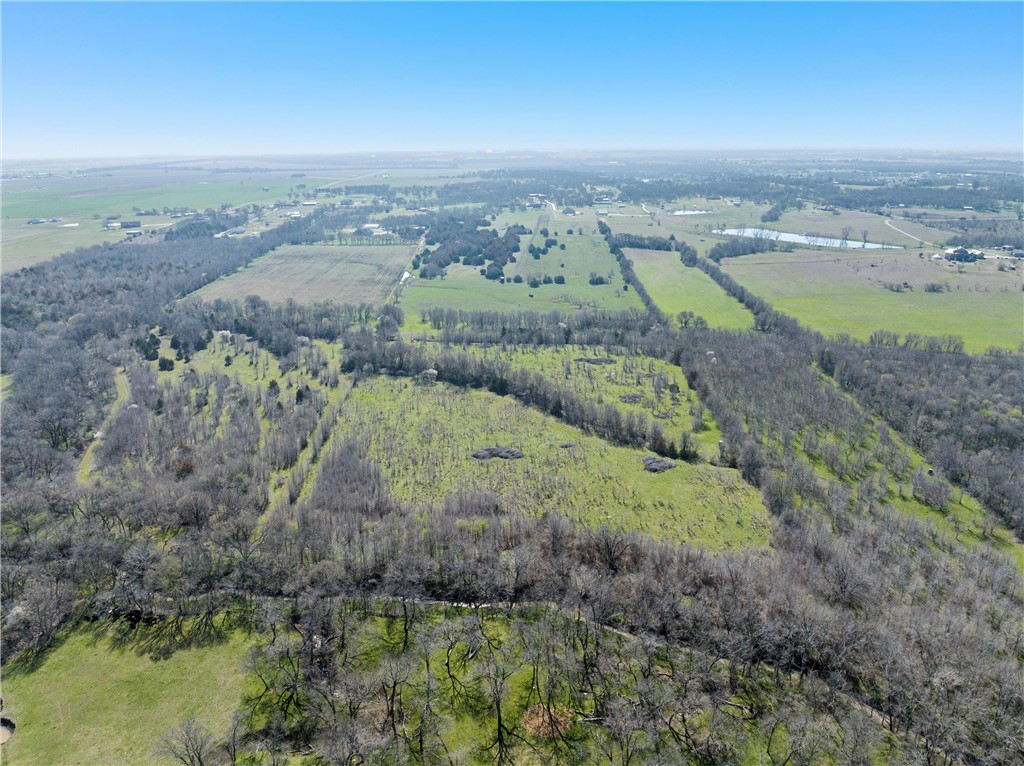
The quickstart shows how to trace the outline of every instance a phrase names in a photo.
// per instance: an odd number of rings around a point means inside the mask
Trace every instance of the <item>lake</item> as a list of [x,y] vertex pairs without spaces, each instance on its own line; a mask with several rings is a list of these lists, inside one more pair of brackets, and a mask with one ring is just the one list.
[[735,236],[754,237],[821,247],[837,247],[855,249],[905,249],[900,246],[875,243],[852,239],[844,243],[840,239],[832,237],[799,235],[767,229],[733,228],[729,228],[722,230],[716,230],[715,233]]

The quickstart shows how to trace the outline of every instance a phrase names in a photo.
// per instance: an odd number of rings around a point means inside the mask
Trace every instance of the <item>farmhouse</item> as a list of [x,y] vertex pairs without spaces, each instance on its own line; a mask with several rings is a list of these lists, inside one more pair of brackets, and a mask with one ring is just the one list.
[[984,252],[979,250],[966,248],[962,247],[949,248],[945,251],[944,255],[947,260],[962,262],[972,262],[986,258]]

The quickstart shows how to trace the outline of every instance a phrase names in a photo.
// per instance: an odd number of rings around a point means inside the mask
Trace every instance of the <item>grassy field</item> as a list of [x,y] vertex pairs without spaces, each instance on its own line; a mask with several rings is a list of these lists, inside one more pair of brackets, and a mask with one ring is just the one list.
[[[563,347],[524,347],[506,348],[494,347],[469,350],[485,358],[506,362],[512,366],[541,374],[558,387],[599,404],[614,404],[625,414],[631,412],[645,416],[661,426],[668,440],[677,440],[682,432],[692,432],[699,403],[695,393],[689,390],[682,371],[662,360],[646,357],[633,357],[611,352],[601,347],[567,346]],[[692,435],[701,446],[706,459],[716,458],[721,434],[709,411],[701,409],[702,428]],[[576,361],[581,357],[605,357],[615,359],[615,364],[598,366]],[[633,398],[639,396],[639,401],[622,401],[622,397]],[[672,386],[677,386],[677,392],[673,393]]]
[[[885,254],[799,251],[792,253],[774,253],[723,260],[722,267],[748,289],[767,300],[777,309],[826,334],[845,333],[864,340],[877,329],[932,336],[961,335],[969,352],[982,352],[992,345],[1017,350],[1024,339],[1021,308],[1021,272],[998,272],[996,262],[984,261],[965,265],[961,274],[954,265],[920,257],[914,252]],[[906,282],[914,289],[896,293],[883,287],[886,282],[900,285]],[[938,293],[924,292],[926,283],[942,283],[949,291]]]
[[[726,200],[708,200],[700,198],[685,198],[657,207],[647,206],[655,215],[654,219],[609,216],[608,223],[615,232],[666,237],[672,234],[697,248],[702,255],[722,237],[711,233],[718,228],[765,228],[797,234],[817,234],[841,238],[844,228],[850,228],[849,241],[860,242],[866,229],[868,241],[918,249],[929,248],[919,240],[931,243],[943,243],[953,232],[930,227],[900,218],[891,219],[877,214],[854,210],[840,210],[838,215],[806,205],[802,210],[790,209],[775,222],[761,223],[761,217],[770,207],[746,201],[737,206]],[[672,215],[677,210],[709,211],[698,215]]]
[[150,178],[70,179],[60,183],[48,180],[30,187],[5,190],[3,209],[4,221],[42,217],[86,217],[94,215],[132,215],[135,208],[144,210],[183,207],[193,209],[219,208],[223,204],[236,206],[254,203],[266,204],[285,197],[297,183],[305,183],[310,187],[317,184],[319,179],[257,178],[217,181],[201,180],[191,181],[169,180],[157,175]]
[[[657,537],[688,542],[716,550],[766,544],[771,526],[758,492],[744,483],[737,471],[703,464],[684,464],[658,475],[644,471],[641,461],[645,451],[613,446],[512,400],[482,391],[464,391],[441,384],[422,386],[410,380],[380,377],[360,382],[351,395],[342,418],[346,428],[369,439],[371,456],[378,461],[396,496],[406,501],[438,503],[455,491],[490,491],[500,495],[510,509],[534,515],[559,511],[587,526],[605,524],[625,530],[642,531]],[[476,460],[470,456],[478,449],[498,445],[521,449],[526,456],[519,460]]]
[[300,303],[331,299],[341,303],[383,302],[397,284],[413,255],[413,246],[344,246],[311,245],[280,247],[235,273],[220,279],[194,293],[205,300],[220,298],[242,298],[251,294],[256,294],[273,303],[282,303],[291,297]]
[[[4,221],[0,238],[0,271],[7,273],[47,260],[80,247],[119,242],[125,238],[124,234],[116,230],[103,230],[101,221],[88,217],[72,217],[58,223],[30,224],[24,220]],[[172,220],[162,216],[149,216],[142,220],[144,226],[143,231],[153,231]]]
[[245,679],[243,664],[250,642],[242,632],[230,632],[200,647],[182,648],[156,660],[146,654],[160,641],[151,637],[121,646],[110,628],[95,632],[84,627],[72,633],[48,655],[40,667],[28,673],[5,667],[3,691],[6,715],[18,725],[13,738],[4,747],[3,762],[9,766],[49,764],[95,766],[174,763],[158,752],[160,736],[191,714],[204,723],[217,740],[223,739],[231,716],[242,701]]
[[719,327],[729,329],[748,329],[752,327],[754,317],[739,302],[729,296],[708,276],[698,269],[684,267],[675,252],[631,249],[624,249],[625,254],[633,263],[635,272],[659,308],[673,317],[682,311],[692,311],[706,319],[711,327]]
[[[459,265],[448,266],[445,278],[430,280],[413,279],[401,292],[400,302],[406,314],[405,330],[410,331],[426,330],[426,324],[420,321],[419,312],[430,307],[454,308],[473,311],[564,310],[587,308],[618,310],[643,307],[633,290],[624,290],[618,266],[602,238],[591,233],[567,235],[562,227],[556,228],[541,217],[541,226],[548,226],[552,236],[557,229],[559,244],[566,244],[566,249],[552,248],[537,261],[528,254],[531,236],[523,236],[517,262],[505,268],[506,277],[523,276],[524,282],[516,284],[507,279],[504,284],[484,279],[478,268]],[[528,283],[530,276],[565,276],[565,284],[544,284],[532,289]],[[534,231],[541,247],[544,237],[538,234],[538,217],[534,214],[522,215],[523,222]],[[609,284],[595,286],[588,283],[592,272],[609,279]]]
[[849,241],[853,243],[861,242],[864,237],[863,232],[867,231],[867,240],[874,243],[896,245],[908,248],[919,248],[921,244],[916,237],[933,243],[937,237],[943,240],[950,235],[909,221],[893,221],[894,228],[888,225],[888,218],[876,214],[855,210],[840,210],[838,216],[829,211],[817,210],[811,204],[800,210],[791,209],[782,214],[778,221],[762,225],[776,230],[800,234],[818,234],[840,239],[844,228],[850,228]]
[[[631,233],[648,236],[668,237],[672,234],[695,247],[703,254],[707,250],[700,247],[699,240],[708,236],[709,230],[721,227],[748,227],[760,225],[760,217],[770,206],[744,202],[738,207],[725,200],[709,200],[702,198],[683,198],[664,205],[647,205],[647,209],[655,214],[653,220],[650,216],[638,217],[610,216],[607,223],[615,233]],[[672,215],[677,210],[698,210],[711,212],[697,215]],[[601,206],[584,209],[588,221]],[[628,212],[628,210],[619,211],[613,207],[611,213]],[[711,236],[710,245],[719,240]]]
[[581,280],[574,284],[557,285],[553,284],[532,288],[525,282],[517,284],[485,280],[476,268],[461,266],[451,266],[445,279],[426,280],[414,279],[402,290],[400,303],[406,314],[404,329],[412,332],[429,331],[429,324],[421,321],[419,311],[432,307],[451,308],[470,311],[512,311],[525,310],[548,311],[588,308],[619,310],[643,307],[634,291],[621,291],[621,282],[609,285],[592,286]]

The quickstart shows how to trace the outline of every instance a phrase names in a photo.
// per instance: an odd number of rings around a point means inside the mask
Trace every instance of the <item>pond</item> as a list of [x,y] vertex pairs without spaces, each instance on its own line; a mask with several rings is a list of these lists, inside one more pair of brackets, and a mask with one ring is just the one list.
[[714,233],[736,236],[761,238],[808,245],[819,247],[835,247],[855,249],[904,249],[900,246],[867,242],[857,239],[851,239],[845,242],[838,238],[815,235],[800,235],[767,229],[733,228],[717,230]]

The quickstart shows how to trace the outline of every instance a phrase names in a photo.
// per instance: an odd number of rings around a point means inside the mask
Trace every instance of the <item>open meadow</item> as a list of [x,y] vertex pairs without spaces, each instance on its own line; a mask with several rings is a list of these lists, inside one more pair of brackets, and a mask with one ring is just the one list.
[[[101,221],[91,217],[73,217],[61,221],[32,224],[22,219],[3,222],[0,238],[0,271],[7,273],[47,260],[82,247],[123,241],[126,237],[125,233],[115,229],[105,229]],[[140,220],[142,233],[156,232],[172,223],[172,219],[166,216],[148,216]]]
[[[781,311],[826,334],[845,333],[863,340],[879,329],[930,336],[958,335],[964,339],[966,351],[978,353],[992,346],[1018,350],[1024,338],[1022,324],[1021,271],[998,271],[1000,262],[987,260],[961,266],[918,256],[917,251],[880,254],[832,251],[757,254],[723,260],[721,265],[726,272]],[[939,285],[938,292],[925,291],[926,285]]]
[[[557,241],[566,248],[555,246],[536,260],[527,252],[532,238],[528,234],[521,237],[521,252],[516,254],[517,262],[506,267],[505,283],[484,279],[478,268],[455,264],[448,267],[446,277],[429,280],[414,278],[401,291],[400,304],[405,312],[405,331],[428,330],[429,325],[421,319],[420,312],[432,307],[452,308],[471,311],[568,310],[589,308],[615,310],[643,307],[634,291],[624,287],[616,260],[601,237],[590,233],[568,235],[564,229],[549,224],[552,237],[558,231]],[[549,283],[531,287],[529,281],[532,276],[542,280],[544,276],[565,278],[565,284]],[[607,284],[593,285],[588,282],[592,273],[607,279]],[[516,276],[522,277],[520,284],[511,281]],[[543,245],[544,237],[537,234],[540,240],[537,246]]]
[[707,320],[709,326],[730,329],[750,329],[753,325],[753,316],[744,306],[723,291],[708,275],[696,268],[686,268],[680,261],[677,253],[669,251],[644,250],[627,248],[623,251],[633,263],[634,271],[658,307],[672,317],[683,311],[691,311]]
[[219,741],[225,737],[232,714],[241,705],[246,684],[244,661],[253,640],[242,631],[221,630],[217,619],[217,629],[201,638],[186,626],[182,635],[165,624],[128,636],[107,623],[78,629],[65,636],[38,667],[31,670],[4,666],[4,713],[17,721],[17,735],[4,745],[3,762],[9,766],[37,766],[45,763],[66,766],[117,766],[135,764],[170,766],[176,761],[161,749],[161,737],[190,714],[203,723]]
[[[596,527],[603,524],[626,531],[643,531],[659,538],[687,542],[713,550],[762,545],[768,540],[769,520],[759,494],[743,482],[737,470],[708,465],[679,462],[676,468],[657,474],[645,471],[640,459],[650,452],[611,445],[506,397],[480,391],[462,390],[438,383],[425,386],[411,380],[379,377],[357,384],[341,418],[348,430],[369,440],[371,456],[378,462],[394,494],[404,501],[441,503],[449,494],[478,491],[496,493],[510,511],[536,515],[562,513],[585,526]],[[479,460],[471,456],[476,450],[494,446],[511,447],[523,451],[524,458]]]
[[195,294],[205,300],[243,298],[251,294],[257,295],[272,303],[282,303],[290,299],[305,303],[332,299],[339,303],[379,303],[384,301],[400,280],[412,257],[414,248],[406,245],[372,246],[326,245],[301,246],[283,246],[258,259],[239,271],[205,286]]

